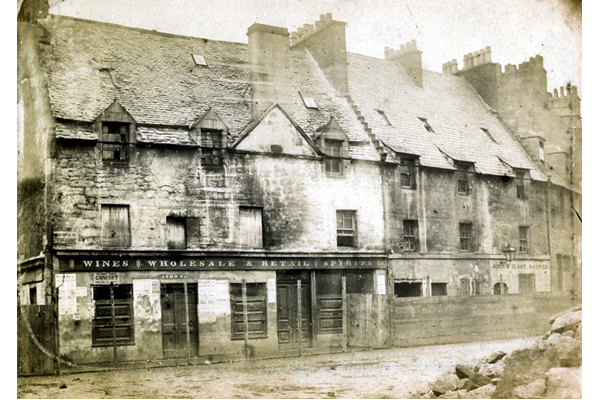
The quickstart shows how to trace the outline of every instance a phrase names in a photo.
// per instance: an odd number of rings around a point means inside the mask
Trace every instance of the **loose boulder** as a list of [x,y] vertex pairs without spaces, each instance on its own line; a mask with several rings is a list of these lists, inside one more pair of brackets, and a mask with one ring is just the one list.
[[456,375],[452,374],[447,374],[438,379],[432,384],[430,388],[435,395],[439,396],[445,393],[456,390],[458,389],[459,379]]
[[565,331],[571,330],[575,330],[582,321],[582,311],[582,310],[569,312],[560,316],[555,319],[551,329],[551,333],[561,333]]
[[455,371],[456,375],[459,379],[468,378],[474,373],[474,371],[472,367],[462,364],[457,364],[455,368]]
[[497,351],[488,356],[486,360],[488,364],[494,364],[504,358],[504,357],[508,354],[502,351]]

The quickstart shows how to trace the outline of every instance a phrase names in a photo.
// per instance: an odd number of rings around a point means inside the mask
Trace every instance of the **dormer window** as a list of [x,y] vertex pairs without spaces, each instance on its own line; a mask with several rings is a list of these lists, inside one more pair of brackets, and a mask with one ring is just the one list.
[[[335,157],[342,157],[342,151],[343,141],[339,140],[325,139],[324,142],[324,152],[329,155]],[[333,158],[325,158],[325,163],[326,173],[341,174],[342,172],[342,160]]]
[[330,118],[329,122],[317,131],[319,132],[315,139],[317,144],[324,154],[325,172],[330,175],[342,175],[344,167],[342,157],[348,157],[348,138],[337,122],[332,118]]
[[102,122],[102,136],[101,140],[102,150],[102,160],[110,162],[130,162],[130,153],[129,148],[130,144],[129,137],[129,123],[113,122]]
[[201,165],[222,165],[223,161],[223,150],[227,144],[227,134],[228,128],[214,110],[210,109],[192,125],[192,135],[201,148]]
[[111,165],[127,165],[135,154],[131,152],[135,141],[135,126],[136,122],[123,106],[116,100],[112,104],[105,109],[93,122],[93,129],[98,135],[101,158],[104,163]]
[[458,194],[469,194],[469,174],[473,169],[472,164],[464,162],[455,162],[455,166],[457,173],[456,171]]
[[406,156],[400,156],[400,183],[402,188],[411,189],[416,189],[416,169],[417,161],[416,157]]
[[516,194],[518,199],[526,199],[526,194],[525,181],[527,177],[527,170],[519,169],[514,169],[515,174],[515,178]]

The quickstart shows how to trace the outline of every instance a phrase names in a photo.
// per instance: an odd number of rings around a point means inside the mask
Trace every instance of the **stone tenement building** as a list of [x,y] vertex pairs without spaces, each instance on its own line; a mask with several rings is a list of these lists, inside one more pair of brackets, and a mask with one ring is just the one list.
[[201,39],[52,15],[19,23],[18,94],[19,121],[18,242],[20,297],[22,304],[57,304],[60,355],[74,363],[141,360],[248,353],[255,355],[390,345],[389,299],[406,297],[523,295],[541,292],[580,290],[580,225],[574,210],[581,211],[579,155],[581,133],[578,96],[574,86],[548,95],[541,56],[515,67],[492,63],[490,48],[465,56],[465,67],[460,71],[455,60],[444,65],[444,73],[423,70],[415,40],[385,53],[384,60],[346,51],[345,24],[328,15],[290,35],[286,28],[255,24],[247,29],[248,44]]

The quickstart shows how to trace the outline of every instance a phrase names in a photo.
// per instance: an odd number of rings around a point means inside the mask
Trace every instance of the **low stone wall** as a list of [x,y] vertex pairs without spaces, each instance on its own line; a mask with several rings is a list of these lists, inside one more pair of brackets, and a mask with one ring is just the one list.
[[574,302],[569,293],[562,292],[554,293],[537,293],[533,296],[507,295],[439,297],[393,299],[391,305],[392,343],[393,347],[403,347],[480,341],[499,340],[542,335],[547,331],[548,317],[572,306]]

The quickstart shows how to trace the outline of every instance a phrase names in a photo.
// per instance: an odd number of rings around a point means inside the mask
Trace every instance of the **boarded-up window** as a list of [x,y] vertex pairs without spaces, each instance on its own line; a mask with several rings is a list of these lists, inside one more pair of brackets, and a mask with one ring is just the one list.
[[183,249],[187,248],[186,222],[186,218],[180,217],[167,217],[167,247],[170,249]]
[[316,274],[316,288],[317,334],[340,333],[343,331],[342,306],[342,274],[325,271]]
[[[266,287],[266,283],[246,283],[246,296],[248,329],[248,338],[263,338],[267,337],[267,308]],[[232,339],[244,339],[244,321],[243,288],[241,283],[230,283],[231,314],[232,332]]]
[[104,247],[131,247],[131,237],[129,213],[129,205],[102,205],[102,243]]
[[125,284],[123,285],[116,285],[96,286],[92,287],[95,310],[94,318],[92,322],[92,346],[96,347],[118,345],[129,345],[134,344],[133,313],[133,307],[132,284]]
[[240,207],[239,212],[239,244],[250,247],[263,247],[262,218],[262,209],[254,207]]

